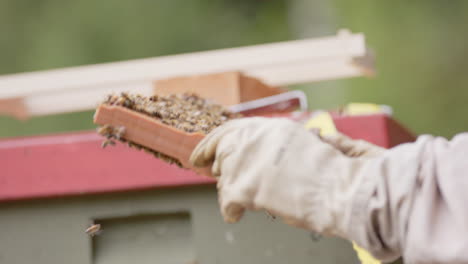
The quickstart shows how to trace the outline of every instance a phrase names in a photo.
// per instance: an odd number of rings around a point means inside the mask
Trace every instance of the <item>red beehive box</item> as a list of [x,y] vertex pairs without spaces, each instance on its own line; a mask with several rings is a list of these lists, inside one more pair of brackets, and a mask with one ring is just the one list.
[[411,142],[416,139],[412,133],[392,118],[384,114],[372,114],[374,115],[350,116],[333,116],[333,120],[338,131],[354,139],[362,139],[385,148],[390,148],[402,143]]
[[[182,169],[174,165],[170,165],[143,152],[131,149],[121,143],[110,149],[103,149],[99,146],[103,138],[94,132],[85,132],[34,137],[5,139],[0,140],[0,166],[2,170],[0,177],[0,201],[30,199],[44,197],[50,197],[91,194],[193,185],[212,184],[214,180],[207,177],[198,175],[190,170]],[[401,143],[413,141],[416,137],[389,116],[382,114],[361,116],[334,117],[334,121],[338,130],[354,139],[363,139],[380,146],[388,148]],[[290,114],[286,116],[295,119],[296,115]]]

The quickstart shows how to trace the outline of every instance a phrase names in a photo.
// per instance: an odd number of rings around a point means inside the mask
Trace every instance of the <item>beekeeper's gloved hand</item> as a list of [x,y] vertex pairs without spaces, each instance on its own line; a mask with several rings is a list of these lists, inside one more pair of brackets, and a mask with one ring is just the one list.
[[301,125],[285,119],[244,118],[228,122],[210,133],[193,151],[191,161],[194,165],[203,167],[212,164],[213,175],[218,177],[219,200],[222,214],[227,222],[236,222],[241,218],[245,209],[266,210],[284,219],[287,223],[316,232],[344,237],[355,242],[380,260],[391,261],[402,255],[406,263],[468,263],[468,241],[466,237],[468,230],[468,196],[466,191],[468,184],[468,133],[460,134],[451,141],[430,136],[420,136],[416,142],[401,145],[390,150],[373,152],[379,154],[351,157],[342,144],[326,143],[318,136],[305,130]]
[[286,119],[254,118],[245,118],[231,121],[216,129],[203,140],[192,153],[191,162],[196,166],[206,166],[213,162],[212,171],[214,176],[218,178],[219,200],[222,214],[227,222],[237,222],[242,216],[245,209],[266,210],[276,216],[283,218],[287,223],[318,232],[346,237],[350,219],[352,199],[356,194],[356,187],[364,180],[356,173],[362,168],[362,160],[348,157],[329,144],[325,143],[316,135],[307,131],[299,124]]

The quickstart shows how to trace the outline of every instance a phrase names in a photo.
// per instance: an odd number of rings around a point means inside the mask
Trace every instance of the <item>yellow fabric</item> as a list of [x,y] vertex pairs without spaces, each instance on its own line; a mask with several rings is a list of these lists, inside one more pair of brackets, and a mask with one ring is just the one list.
[[353,247],[354,249],[357,253],[358,257],[362,264],[380,264],[381,262],[377,260],[365,250],[361,248],[358,246],[353,242]]
[[311,129],[316,128],[320,129],[320,135],[325,136],[323,135],[328,135],[333,134],[337,131],[332,118],[330,114],[327,112],[320,112],[312,117],[312,118],[305,123],[305,128],[307,129]]
[[345,114],[350,115],[359,115],[364,114],[377,113],[382,112],[382,110],[380,106],[376,104],[366,103],[349,103],[345,108]]
[[[332,134],[337,132],[335,125],[331,116],[328,112],[320,112],[312,117],[312,118],[305,123],[305,129],[311,129],[316,128],[320,129],[320,135],[324,136]],[[347,106],[348,114],[359,114],[372,112],[376,111],[375,105],[369,104],[351,104]],[[357,246],[353,241],[353,247],[357,254],[359,259],[362,264],[380,264],[380,262],[374,258],[365,250]],[[380,109],[377,105],[377,111],[380,111]]]

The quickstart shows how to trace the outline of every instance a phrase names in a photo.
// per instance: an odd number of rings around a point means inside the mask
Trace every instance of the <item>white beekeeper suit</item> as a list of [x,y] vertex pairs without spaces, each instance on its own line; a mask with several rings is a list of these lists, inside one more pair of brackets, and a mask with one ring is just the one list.
[[365,142],[352,140],[342,136],[322,138],[306,130],[299,124],[286,119],[254,117],[230,121],[210,133],[194,150],[191,157],[192,164],[200,167],[212,165],[213,176],[218,177],[219,200],[223,218],[229,222],[237,222],[242,217],[244,210],[265,210],[283,219],[286,223],[323,234],[339,236],[354,241],[381,261],[391,261],[403,255],[405,263],[468,263],[468,133],[458,135],[451,141],[433,136],[420,136],[416,142],[401,145],[389,150],[384,150]]

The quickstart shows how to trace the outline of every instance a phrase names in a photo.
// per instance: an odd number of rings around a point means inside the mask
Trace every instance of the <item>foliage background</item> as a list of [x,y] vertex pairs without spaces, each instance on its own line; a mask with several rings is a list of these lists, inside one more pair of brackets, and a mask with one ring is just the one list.
[[[385,1],[361,0],[190,0],[133,0],[72,1],[42,0],[30,1],[0,0],[0,74],[5,74],[150,57],[196,51],[257,44],[333,34],[340,28],[348,28],[354,32],[364,32],[370,46],[376,51],[378,75],[372,79],[359,78],[302,85],[293,87],[307,92],[311,108],[331,108],[352,101],[388,104],[394,108],[395,118],[418,134],[427,133],[450,137],[459,132],[467,131],[468,97],[468,36],[466,26],[468,22],[468,1],[456,0],[449,1],[427,0],[407,1],[403,0]],[[35,118],[23,123],[7,117],[0,117],[0,137],[10,137],[89,129],[94,127],[91,121],[92,111]]]

